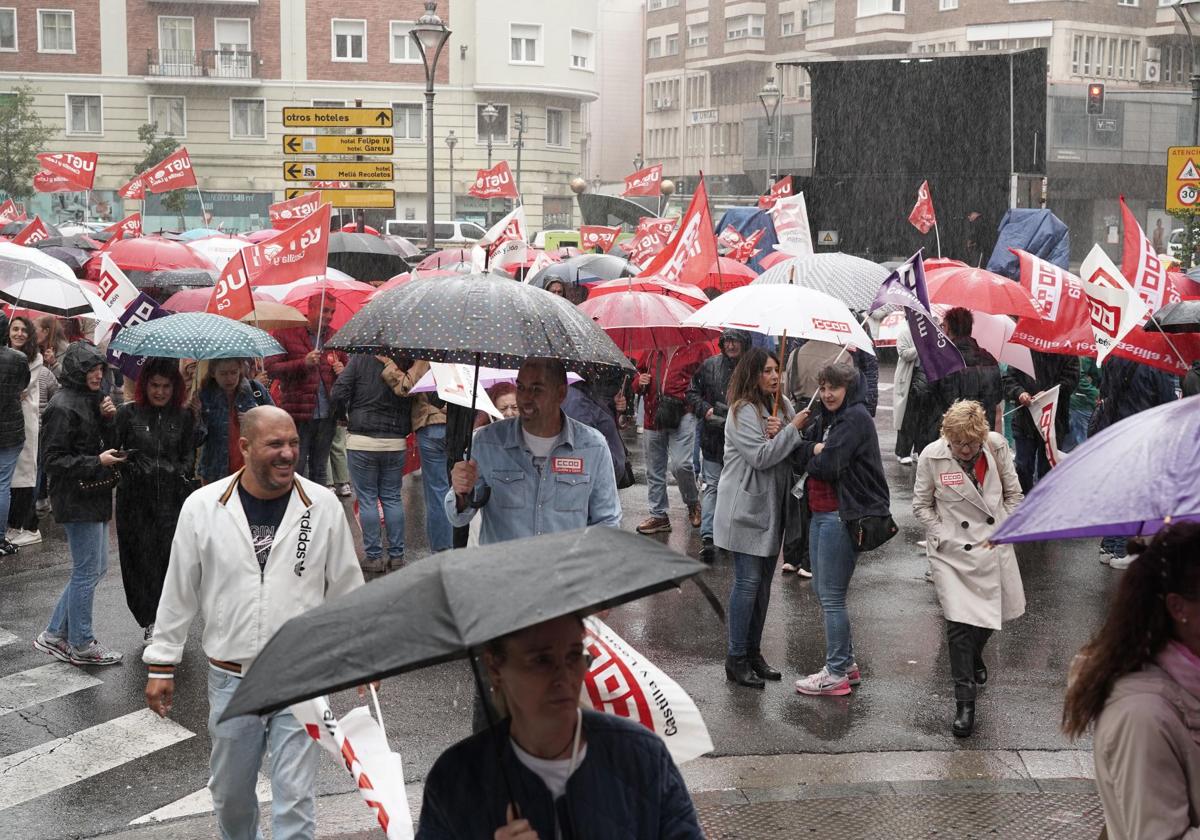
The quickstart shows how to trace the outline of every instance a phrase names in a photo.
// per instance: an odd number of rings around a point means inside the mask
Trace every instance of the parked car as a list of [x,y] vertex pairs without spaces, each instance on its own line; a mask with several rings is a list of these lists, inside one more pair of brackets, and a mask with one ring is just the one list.
[[[434,222],[435,243],[439,246],[459,246],[471,244],[483,237],[486,232],[483,228],[473,222],[457,220],[453,221],[447,220]],[[386,221],[385,234],[401,236],[417,244],[425,243],[427,234],[427,226],[425,221],[399,220],[394,219]]]

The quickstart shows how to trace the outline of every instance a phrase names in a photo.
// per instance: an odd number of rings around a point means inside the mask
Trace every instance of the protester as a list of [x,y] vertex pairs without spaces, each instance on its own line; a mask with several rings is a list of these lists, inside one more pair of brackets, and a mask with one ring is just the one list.
[[1026,408],[1035,396],[1059,385],[1059,391],[1055,419],[1056,440],[1065,440],[1069,431],[1069,409],[1071,397],[1081,374],[1077,357],[1031,351],[1035,373],[1033,377],[1011,366],[1003,376],[1003,387],[1006,397],[1022,408],[1013,414],[1013,433],[1015,444],[1016,469],[1024,493],[1028,493],[1040,477],[1050,471],[1045,439]]
[[112,515],[112,490],[117,478],[116,468],[126,460],[111,444],[113,437],[113,419],[117,410],[110,397],[100,395],[100,389],[106,366],[103,356],[90,343],[76,342],[62,355],[62,389],[51,399],[44,416],[43,430],[46,467],[55,519],[65,530],[72,563],[71,575],[47,626],[34,642],[34,647],[56,658],[77,665],[111,665],[119,662],[123,656],[94,639],[92,623],[94,590],[108,568],[108,523]]
[[480,430],[474,438],[472,460],[456,462],[451,473],[451,487],[444,500],[447,518],[453,526],[466,527],[477,512],[482,510],[481,545],[594,525],[620,526],[621,512],[611,456],[602,434],[564,415],[561,406],[567,395],[566,369],[558,359],[527,359],[517,374],[517,398],[520,417],[496,422]]
[[1180,521],[1161,530],[1140,553],[1120,582],[1103,626],[1075,660],[1067,688],[1062,721],[1065,734],[1077,739],[1094,723],[1092,755],[1108,840],[1140,840],[1144,838],[1188,838],[1200,831],[1200,667],[1200,563],[1200,524]]
[[847,364],[828,365],[819,375],[820,391],[814,422],[806,428],[797,452],[796,467],[807,475],[803,497],[810,511],[809,545],[814,587],[822,608],[826,641],[825,664],[819,671],[795,682],[797,692],[809,695],[846,695],[861,681],[860,670],[855,657],[846,602],[848,588],[857,563],[847,524],[864,516],[889,516],[890,495],[884,474],[876,429],[864,403],[862,374]]
[[326,469],[328,480],[326,486],[333,490],[339,497],[348,498],[352,495],[351,482],[347,451],[348,431],[343,421],[339,421],[335,426]]
[[115,419],[115,447],[126,456],[117,488],[115,518],[120,565],[127,605],[143,633],[143,644],[150,644],[179,511],[192,488],[191,476],[195,447],[195,415],[182,404],[185,390],[176,360],[152,357],[145,362],[138,377],[134,400],[121,406]]
[[[734,580],[729,600],[728,647],[725,668],[727,679],[747,687],[764,688],[764,679],[781,680],[781,673],[767,664],[761,652],[761,638],[770,599],[770,585],[778,555],[789,531],[795,532],[800,524],[784,515],[792,474],[788,457],[801,443],[799,431],[808,419],[808,412],[794,413],[789,399],[779,398],[780,374],[777,356],[761,348],[752,348],[742,353],[730,379],[726,400],[729,407],[724,432],[723,464],[714,518],[714,543],[731,554],[734,564]],[[778,414],[773,410],[778,398]]]
[[196,491],[184,502],[175,532],[167,575],[156,618],[153,642],[142,654],[149,671],[145,694],[149,708],[165,718],[173,708],[175,667],[181,661],[191,622],[199,612],[204,618],[202,645],[209,662],[208,679],[211,790],[218,829],[222,838],[254,838],[258,830],[259,812],[255,787],[263,756],[269,750],[272,793],[272,838],[311,838],[315,836],[315,785],[320,748],[287,709],[266,716],[248,715],[218,722],[243,675],[266,643],[285,621],[363,584],[343,506],[332,491],[295,473],[300,443],[293,419],[281,409],[266,406],[251,409],[242,420],[239,446],[246,466],[234,475]]
[[27,360],[29,383],[20,396],[20,404],[24,425],[24,442],[15,466],[11,482],[10,505],[8,513],[6,541],[18,547],[42,542],[37,512],[35,508],[38,474],[41,380],[44,363],[35,339],[36,330],[32,321],[26,316],[16,316],[9,322],[9,346],[23,355]]
[[39,444],[37,454],[37,465],[35,513],[39,516],[48,515],[51,510],[44,468],[44,449],[40,441],[40,424],[50,400],[59,389],[59,381],[51,369],[53,350],[42,350],[43,364],[38,370],[38,398]]
[[1089,356],[1080,356],[1079,360],[1080,366],[1080,379],[1071,397],[1069,415],[1069,436],[1060,448],[1065,452],[1069,452],[1083,443],[1088,438],[1088,428],[1099,399],[1099,386],[1101,375],[1095,359]]
[[[408,437],[411,430],[411,400],[396,395],[383,377],[384,365],[374,356],[354,355],[339,376],[331,392],[335,417],[347,417],[347,461],[356,499],[364,547],[363,571],[378,574],[404,566],[405,538],[405,515],[402,492]],[[383,559],[380,529],[380,508],[387,533],[387,561]]]
[[672,528],[668,513],[667,469],[671,469],[678,490],[687,509],[689,522],[694,529],[702,526],[700,500],[693,465],[696,420],[687,401],[687,391],[693,375],[710,353],[708,343],[696,343],[670,351],[652,350],[640,367],[634,390],[644,398],[644,445],[649,516],[635,528],[640,534],[670,532]]
[[957,738],[971,735],[975,725],[977,688],[988,682],[988,670],[981,654],[993,631],[1024,613],[1025,599],[1015,552],[1011,545],[990,545],[988,538],[1023,498],[1008,444],[1002,435],[989,429],[991,417],[977,401],[957,401],[946,412],[941,423],[941,437],[925,449],[919,457],[912,508],[925,530],[933,580],[946,622],[947,639],[956,706],[952,732]]
[[1190,371],[1182,378],[1181,388],[1183,397],[1188,397],[1200,395],[1200,359],[1193,361]]
[[583,627],[579,617],[567,616],[546,621],[488,643],[483,655],[495,703],[504,718],[499,723],[452,746],[438,758],[426,779],[417,838],[421,840],[459,840],[463,838],[625,838],[682,840],[703,837],[686,785],[661,738],[646,727],[618,716],[582,710],[577,705],[588,663],[583,644]]
[[272,331],[272,335],[283,347],[286,353],[266,359],[266,371],[278,384],[280,392],[279,406],[292,415],[300,435],[301,447],[296,472],[322,485],[327,485],[327,467],[336,426],[330,403],[330,394],[337,376],[341,373],[349,358],[343,352],[324,349],[324,345],[331,335],[330,322],[336,310],[334,298],[317,293],[308,300],[308,325]]
[[269,392],[256,380],[246,379],[241,359],[217,359],[211,366],[199,393],[200,415],[203,431],[203,445],[200,455],[198,473],[203,482],[210,483],[242,468],[242,452],[238,442],[241,436],[240,423],[245,413],[256,407],[273,404]]
[[979,345],[972,335],[974,320],[972,313],[965,308],[955,307],[945,313],[942,323],[945,333],[960,353],[966,366],[942,377],[930,385],[938,404],[932,409],[939,420],[954,403],[961,400],[978,402],[983,408],[990,428],[995,431],[1002,423],[1004,397],[1001,374],[997,360]]
[[907,466],[913,464],[914,439],[912,435],[912,422],[907,423],[910,398],[910,390],[913,380],[914,370],[918,363],[918,356],[907,322],[903,320],[897,338],[897,360],[893,382],[893,427],[896,432],[895,454],[900,464]]
[[[502,414],[501,419],[507,419],[519,416],[517,405],[515,384],[510,382],[499,382],[485,390],[494,407]],[[483,411],[477,411],[474,426],[476,430],[494,422],[495,418]]]
[[[627,454],[617,426],[614,412],[594,394],[595,386],[588,381],[578,381],[569,386],[562,408],[565,415],[600,432],[607,442],[614,466],[614,473],[617,479],[618,487],[622,487],[622,479],[626,472]],[[513,398],[515,410],[515,389]],[[514,411],[513,416],[520,412]],[[505,413],[506,418],[511,415]]]
[[725,440],[725,425],[728,412],[727,393],[731,376],[741,356],[752,344],[747,331],[726,328],[719,339],[719,353],[705,360],[693,375],[686,394],[686,398],[696,418],[701,452],[701,559],[710,564],[715,560],[714,521],[720,476],[723,468]]

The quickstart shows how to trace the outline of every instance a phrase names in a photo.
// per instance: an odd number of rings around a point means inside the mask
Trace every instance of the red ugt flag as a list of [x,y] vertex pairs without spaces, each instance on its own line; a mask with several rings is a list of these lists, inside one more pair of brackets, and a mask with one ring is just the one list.
[[274,229],[281,230],[285,229],[296,223],[297,220],[302,219],[316,212],[321,204],[321,195],[319,191],[313,191],[282,202],[271,204],[269,208],[269,217],[271,225]]
[[321,277],[326,273],[329,242],[330,204],[323,204],[317,212],[303,218],[270,239],[256,245],[242,249],[250,278],[255,285],[273,285],[286,283],[307,277]]
[[146,189],[153,193],[161,193],[198,185],[186,147],[182,147],[140,176]]
[[471,196],[485,199],[503,197],[516,199],[520,197],[515,181],[508,163],[502,160],[492,168],[478,170],[476,180],[468,191]]
[[239,320],[254,311],[254,303],[249,281],[249,276],[244,249],[236,254],[225,266],[208,302],[206,312],[222,315],[235,320]]
[[34,175],[32,183],[35,191],[43,193],[70,192],[78,192],[84,190],[74,182],[58,174],[44,170],[41,170]]
[[112,240],[118,240],[128,238],[134,238],[142,235],[142,218],[140,212],[135,212],[124,219],[106,228],[105,232],[112,234]]
[[7,223],[19,220],[21,214],[15,202],[11,199],[6,199],[0,206],[0,223]]
[[145,195],[145,187],[142,175],[138,174],[118,190],[118,195],[123,198],[134,200],[143,200]]
[[647,275],[657,275],[660,280],[701,285],[716,262],[718,256],[716,239],[708,207],[708,201],[705,183],[701,178],[687,210],[671,239],[642,272]]
[[655,164],[625,177],[625,186],[622,196],[661,196],[662,164]]
[[768,210],[772,208],[779,199],[788,197],[792,195],[793,185],[791,176],[785,176],[772,185],[768,194],[759,198],[758,205],[761,209]]
[[585,251],[590,251],[598,246],[602,252],[607,253],[615,243],[621,231],[619,226],[612,227],[595,225],[584,225],[580,227],[581,248]]
[[93,152],[62,152],[60,153],[43,153],[36,155],[44,170],[73,184],[76,191],[92,190],[98,158],[98,154]]
[[35,219],[19,232],[12,240],[13,244],[18,245],[33,245],[49,238],[50,234],[46,226],[40,218],[40,216],[35,216]]
[[908,218],[911,224],[923,234],[927,234],[937,223],[929,186],[927,179],[920,186],[916,203]]

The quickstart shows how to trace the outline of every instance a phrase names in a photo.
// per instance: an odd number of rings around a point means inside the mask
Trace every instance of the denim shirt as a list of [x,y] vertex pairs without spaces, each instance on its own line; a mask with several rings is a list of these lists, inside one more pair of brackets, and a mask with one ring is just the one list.
[[[547,533],[555,533],[596,525],[620,526],[621,512],[611,454],[603,434],[562,414],[563,431],[559,442],[551,452],[541,474],[534,465],[532,455],[525,445],[518,417],[488,425],[477,432],[474,439],[472,457],[478,463],[479,477],[476,488],[488,487],[492,490],[488,503],[482,508],[483,518],[479,541],[483,545]],[[455,493],[451,487],[444,500],[447,516],[452,527],[467,526],[477,510],[469,506],[457,512]]]

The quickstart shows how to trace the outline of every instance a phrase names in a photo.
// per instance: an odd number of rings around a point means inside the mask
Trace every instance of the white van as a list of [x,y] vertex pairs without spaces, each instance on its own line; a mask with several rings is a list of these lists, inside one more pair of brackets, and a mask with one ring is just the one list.
[[[435,243],[440,246],[459,246],[474,243],[485,235],[486,231],[477,224],[467,221],[451,221],[447,220],[434,222]],[[387,220],[385,234],[401,236],[419,246],[427,240],[427,224],[423,221],[399,220]]]

